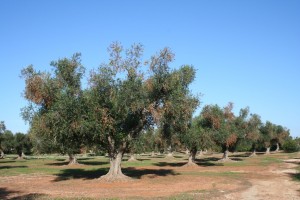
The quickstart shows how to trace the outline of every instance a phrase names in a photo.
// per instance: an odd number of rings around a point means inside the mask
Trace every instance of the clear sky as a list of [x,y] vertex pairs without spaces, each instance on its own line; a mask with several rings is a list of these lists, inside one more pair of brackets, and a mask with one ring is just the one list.
[[82,62],[88,71],[96,68],[107,59],[107,46],[114,41],[120,41],[125,47],[129,47],[132,43],[142,43],[145,47],[145,59],[166,46],[170,47],[176,54],[176,59],[172,66],[176,68],[183,64],[192,64],[197,70],[196,79],[191,88],[194,93],[202,93],[201,106],[197,113],[206,104],[217,104],[223,107],[230,101],[234,103],[236,113],[241,108],[249,106],[251,112],[259,114],[263,121],[269,120],[273,123],[282,125],[290,129],[292,136],[300,136],[300,0],[193,0],[178,1],[174,0],[153,0],[149,1],[133,0],[122,1],[82,0],[21,1],[11,0],[1,0],[0,5],[0,121],[4,120],[8,130],[15,132],[27,132],[28,127],[20,116],[20,109],[27,104],[21,94],[24,89],[24,80],[19,78],[21,69],[32,63],[36,69],[51,71],[50,61],[65,57],[69,57],[76,52],[82,52]]

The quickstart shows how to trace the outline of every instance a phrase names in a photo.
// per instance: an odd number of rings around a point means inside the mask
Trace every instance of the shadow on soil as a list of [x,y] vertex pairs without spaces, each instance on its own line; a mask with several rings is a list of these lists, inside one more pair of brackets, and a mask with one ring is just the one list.
[[[103,175],[104,175],[108,172],[108,168],[102,168],[93,170],[77,169],[67,169],[61,170],[61,173],[55,175],[57,176],[54,182],[62,181],[72,179],[83,179],[87,180],[99,178]],[[174,175],[180,175],[172,170],[166,169],[138,169],[133,167],[123,168],[122,171],[123,173],[128,176],[135,179],[140,179],[142,176],[147,175],[151,175],[151,177]]]
[[13,163],[17,161],[13,160],[1,160],[0,164],[1,163]]
[[299,172],[297,173],[286,173],[295,181],[300,182],[300,173]]
[[[93,166],[98,165],[96,166],[108,164],[108,162],[98,161],[90,161],[86,160],[78,159],[78,163],[84,165],[89,165]],[[64,160],[60,162],[48,163],[45,165],[56,166],[64,166],[68,165],[69,162]]]
[[17,200],[21,199],[32,200],[41,198],[42,197],[46,195],[35,193],[24,195],[16,195],[20,192],[16,191],[9,190],[5,188],[0,188],[0,199],[4,199]]
[[28,166],[0,166],[0,171],[2,169],[6,169],[19,168],[28,168]]
[[[208,157],[210,158],[196,159],[195,161],[198,166],[206,167],[211,166],[224,166],[222,165],[224,164],[220,163],[215,162],[219,160],[219,158],[213,157]],[[163,167],[167,166],[174,167],[180,167],[184,166],[187,162],[160,162],[153,164],[156,166]]]

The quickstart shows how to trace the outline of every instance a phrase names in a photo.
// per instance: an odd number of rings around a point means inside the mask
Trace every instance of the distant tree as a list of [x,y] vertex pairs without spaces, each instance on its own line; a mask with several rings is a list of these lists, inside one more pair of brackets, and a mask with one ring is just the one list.
[[236,142],[231,145],[229,149],[231,150],[229,151],[235,152],[238,145],[244,144],[246,143],[245,139],[248,133],[249,129],[248,119],[249,113],[249,107],[244,108],[240,109],[239,114],[238,116],[234,116],[233,123],[233,129],[231,130],[235,130],[236,137]]
[[46,139],[50,139],[49,141],[53,142],[55,147],[61,152],[69,155],[69,164],[76,164],[77,162],[74,154],[79,152],[80,148],[83,143],[84,126],[82,126],[84,114],[82,107],[84,105],[83,100],[83,93],[81,87],[81,79],[84,74],[84,68],[81,64],[80,58],[80,54],[74,54],[72,58],[65,58],[51,62],[51,65],[54,69],[53,74],[35,71],[33,67],[30,66],[22,70],[22,76],[25,80],[26,86],[24,94],[25,99],[29,100],[29,105],[25,108],[22,113],[25,120],[29,121],[31,125],[30,130],[32,136],[39,136],[34,143],[35,145],[39,144]]
[[271,143],[276,145],[276,150],[274,151],[278,152],[280,147],[280,145],[282,145],[286,139],[288,139],[290,135],[289,130],[280,125],[274,125],[275,132],[272,139],[271,138]]
[[251,116],[248,122],[248,128],[246,136],[246,140],[248,140],[252,145],[252,153],[249,157],[256,156],[256,149],[258,145],[259,141],[261,137],[260,130],[261,125],[262,127],[262,123],[259,115],[255,114],[251,114]]
[[29,138],[27,134],[20,133],[16,133],[14,139],[15,137],[15,148],[18,155],[18,159],[23,159],[25,155],[25,153],[28,154],[31,152],[32,145]]
[[0,159],[4,158],[4,154],[2,145],[3,135],[4,131],[5,133],[6,127],[4,121],[1,121],[0,124]]
[[223,152],[223,156],[222,161],[226,161],[229,160],[228,156],[229,148],[236,144],[239,135],[235,125],[235,117],[233,111],[232,113],[233,104],[229,103],[227,106],[222,109],[217,105],[209,105],[204,107],[202,112],[203,114],[203,126],[211,132],[213,136],[215,143],[221,147]]
[[185,145],[189,152],[189,157],[188,162],[185,166],[196,166],[195,160],[196,156],[198,150],[207,149],[211,148],[212,147],[214,142],[213,143],[211,132],[203,126],[203,119],[201,113],[200,115],[194,118],[193,119],[191,124],[189,128],[185,134],[181,134],[180,137],[183,144]]
[[283,150],[288,153],[297,152],[300,150],[300,146],[298,142],[297,143],[298,139],[297,138],[295,139],[291,139],[293,138],[289,137],[283,142],[282,146]]
[[266,149],[266,154],[270,154],[271,142],[271,141],[275,134],[274,125],[269,121],[267,121],[263,126],[262,125],[260,129],[261,135],[261,141]]
[[13,133],[9,130],[5,130],[3,134],[2,135],[2,143],[1,143],[3,150],[5,154],[9,154],[16,153],[15,150],[15,139]]
[[158,124],[162,135],[166,142],[169,151],[168,155],[171,156],[173,148],[172,147],[172,141],[180,141],[180,135],[186,134],[189,128],[192,119],[192,115],[199,103],[198,97],[193,96],[190,92],[188,87],[195,77],[195,69],[190,66],[182,66],[179,70],[175,70],[172,72],[168,72],[167,68],[162,71],[155,77],[154,82],[162,82],[161,89],[164,95],[161,99],[164,105],[163,107],[164,113]]

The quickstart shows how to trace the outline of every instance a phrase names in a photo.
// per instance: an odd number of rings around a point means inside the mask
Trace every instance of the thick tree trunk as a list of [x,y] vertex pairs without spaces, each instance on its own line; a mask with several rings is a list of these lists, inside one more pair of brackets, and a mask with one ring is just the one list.
[[222,159],[218,160],[222,162],[231,161],[231,159],[227,156],[229,156],[229,152],[227,147],[224,151]]
[[155,155],[154,151],[152,151],[151,156],[151,157],[155,157]]
[[3,150],[0,149],[0,159],[3,159],[4,158],[4,154]]
[[136,161],[137,161],[134,154],[130,154],[130,158],[128,160],[129,162]]
[[77,160],[77,159],[74,154],[68,154],[69,158],[69,162],[68,165],[75,165],[79,164]]
[[277,149],[276,147],[276,152],[279,152],[280,146],[279,148],[279,143],[276,143]]
[[254,149],[249,157],[253,157],[257,156],[256,153],[256,149]]
[[24,159],[25,158],[25,154],[23,152],[19,152],[18,155],[17,159]]
[[198,166],[195,162],[196,152],[197,154],[197,149],[191,149],[193,150],[189,151],[190,152],[188,160],[188,162],[185,166],[184,164],[185,167]]
[[187,148],[185,152],[187,155],[190,154],[189,150]]
[[270,154],[270,147],[267,147],[265,155],[266,154]]
[[167,153],[166,158],[174,158],[173,155],[172,147],[170,145],[168,149],[167,148]]
[[197,156],[199,158],[203,156],[203,152],[204,151],[200,150]]
[[100,177],[100,180],[109,181],[107,182],[122,181],[126,181],[131,180],[130,177],[127,176],[122,173],[121,167],[121,163],[123,155],[123,152],[118,152],[116,155],[112,156],[110,156],[110,168],[108,173],[107,174]]

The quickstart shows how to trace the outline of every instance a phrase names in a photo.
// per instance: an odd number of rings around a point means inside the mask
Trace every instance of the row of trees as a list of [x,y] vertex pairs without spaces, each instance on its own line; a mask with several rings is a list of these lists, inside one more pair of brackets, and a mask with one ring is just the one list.
[[18,154],[19,159],[23,158],[24,154],[28,154],[31,153],[32,145],[28,135],[27,134],[19,133],[14,134],[9,130],[7,130],[4,121],[1,121],[0,124],[0,158],[4,158],[5,153],[6,154]]
[[[109,180],[122,179],[126,178],[121,171],[121,163],[124,153],[133,151],[141,139],[147,134],[151,137],[151,129],[159,132],[170,152],[172,151],[172,141],[176,138],[191,151],[191,160],[192,162],[198,149],[206,149],[215,144],[223,148],[225,160],[229,149],[245,138],[251,141],[254,147],[261,138],[265,138],[264,142],[267,146],[274,139],[280,141],[280,138],[273,138],[274,127],[270,122],[262,126],[258,115],[249,116],[249,109],[242,109],[238,117],[231,111],[234,105],[230,104],[223,109],[216,105],[204,107],[202,112],[198,117],[192,118],[194,112],[199,105],[199,98],[190,92],[189,87],[195,77],[195,70],[192,66],[184,65],[177,69],[171,70],[169,65],[174,59],[174,54],[166,47],[148,60],[142,60],[143,46],[139,44],[134,45],[129,49],[125,49],[118,43],[113,43],[108,49],[110,57],[108,62],[101,64],[97,70],[91,72],[88,79],[88,86],[84,89],[82,85],[85,69],[81,63],[80,54],[74,54],[70,59],[66,58],[51,62],[52,72],[43,72],[35,70],[31,65],[22,70],[22,76],[25,80],[26,85],[24,96],[30,104],[22,110],[22,114],[24,119],[30,123],[29,135],[33,142],[35,150],[40,153],[46,152],[58,152],[70,155],[70,163],[77,163],[74,155],[82,148],[106,151],[110,159],[110,170],[102,179]],[[282,128],[282,132],[288,134],[288,130]]]

